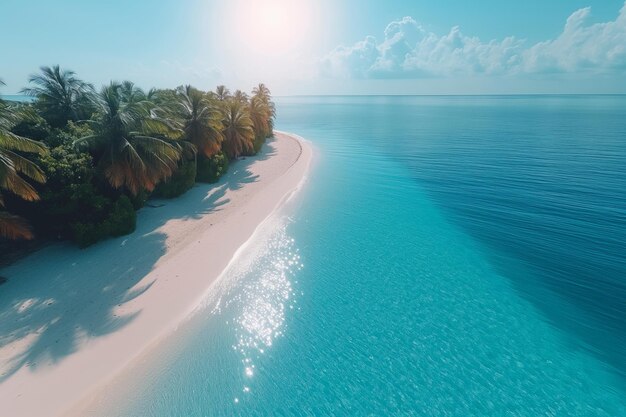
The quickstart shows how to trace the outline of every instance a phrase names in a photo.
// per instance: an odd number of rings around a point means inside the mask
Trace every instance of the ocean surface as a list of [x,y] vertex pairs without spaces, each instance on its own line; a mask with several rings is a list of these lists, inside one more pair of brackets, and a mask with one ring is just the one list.
[[34,101],[34,98],[30,96],[24,95],[0,95],[0,99],[8,101],[17,102],[23,102],[25,103]]
[[159,350],[157,364],[136,367],[124,395],[114,399],[109,416],[159,417],[324,415],[343,416],[626,416],[626,96],[501,96],[497,97],[307,97],[279,98],[277,128],[309,138],[318,152],[306,187],[282,212],[264,224],[205,303]]

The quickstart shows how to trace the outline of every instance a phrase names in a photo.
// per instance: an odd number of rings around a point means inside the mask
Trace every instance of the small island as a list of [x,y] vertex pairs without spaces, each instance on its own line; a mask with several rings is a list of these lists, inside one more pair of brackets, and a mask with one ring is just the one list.
[[135,229],[136,218],[135,211],[144,206],[150,197],[173,198],[182,195],[197,182],[214,183],[226,172],[229,162],[243,156],[256,155],[268,137],[272,136],[275,112],[269,89],[263,83],[254,88],[251,96],[239,90],[232,93],[224,86],[218,86],[215,91],[205,92],[188,85],[172,89],[152,89],[146,92],[130,81],[112,82],[98,91],[90,84],[78,78],[74,72],[55,67],[41,67],[41,72],[30,77],[30,86],[21,92],[34,100],[29,103],[12,103],[0,101],[0,147],[1,157],[0,187],[7,192],[0,204],[0,236],[10,239],[54,238],[72,240],[83,248],[107,237],[128,234]]
[[0,417],[120,417],[293,416],[626,417],[626,0],[544,1],[385,1],[355,2],[300,0],[124,1],[8,1],[0,6],[0,38],[4,39],[0,64]]

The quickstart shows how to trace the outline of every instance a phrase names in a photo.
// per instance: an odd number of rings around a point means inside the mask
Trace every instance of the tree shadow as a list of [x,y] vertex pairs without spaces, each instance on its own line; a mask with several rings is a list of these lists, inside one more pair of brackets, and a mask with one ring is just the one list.
[[258,155],[233,162],[227,174],[217,184],[199,184],[177,199],[160,201],[163,205],[157,208],[146,207],[138,213],[137,229],[133,234],[101,242],[82,251],[69,243],[52,244],[0,270],[0,275],[9,279],[0,287],[0,351],[4,351],[0,361],[0,384],[26,366],[33,372],[44,365],[53,364],[80,350],[82,341],[112,333],[132,322],[142,311],[138,311],[125,315],[116,315],[116,309],[148,292],[155,281],[143,282],[158,261],[166,252],[166,234],[158,230],[170,220],[198,219],[205,215],[222,209],[230,200],[225,197],[229,190],[237,190],[259,179],[250,169],[253,163],[266,159],[275,154],[275,148],[269,140]]
[[259,181],[259,175],[253,173],[250,169],[251,165],[260,161],[265,161],[276,154],[273,137],[263,145],[258,155],[244,157],[230,163],[228,173],[214,184],[206,184],[198,183],[182,196],[175,199],[167,200],[162,199],[154,200],[157,204],[141,212],[144,217],[141,221],[153,228],[153,221],[161,225],[170,220],[191,220],[198,219],[210,213],[218,211],[231,200],[225,197],[229,191],[236,191],[248,184]]

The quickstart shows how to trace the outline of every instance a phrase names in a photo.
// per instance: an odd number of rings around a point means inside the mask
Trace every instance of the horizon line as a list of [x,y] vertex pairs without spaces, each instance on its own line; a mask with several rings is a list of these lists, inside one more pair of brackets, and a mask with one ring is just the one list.
[[[454,94],[397,94],[389,93],[389,94],[382,93],[380,94],[278,94],[273,96],[277,98],[318,97],[491,97],[530,96],[626,96],[626,93],[484,93],[464,94],[462,93]],[[14,93],[8,94],[0,94],[0,98],[15,97],[32,97],[24,94]]]
[[626,93],[478,93],[474,94],[303,94],[281,95],[276,95],[273,97],[281,97],[285,98],[290,97],[480,97],[491,96],[496,97],[501,96],[626,96]]

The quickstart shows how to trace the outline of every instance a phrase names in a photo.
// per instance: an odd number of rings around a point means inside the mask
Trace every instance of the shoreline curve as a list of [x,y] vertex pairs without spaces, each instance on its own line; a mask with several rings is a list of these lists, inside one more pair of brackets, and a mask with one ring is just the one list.
[[[198,185],[178,199],[163,201],[164,205],[140,210],[137,231],[131,235],[106,241],[84,252],[63,244],[47,248],[3,270],[2,274],[19,277],[6,283],[0,296],[0,387],[0,400],[5,411],[14,417],[38,415],[61,416],[73,414],[92,402],[94,394],[171,334],[203,301],[262,224],[299,190],[306,180],[313,154],[312,146],[296,135],[276,131],[259,155],[234,162],[227,174],[215,185]],[[38,295],[63,282],[70,295],[55,293],[59,299],[32,296],[35,289]],[[60,355],[54,351],[60,340],[71,347]],[[61,316],[40,326],[47,311],[50,317]],[[20,325],[3,325],[3,320],[22,321]],[[87,290],[71,284],[80,284],[87,279]]]

